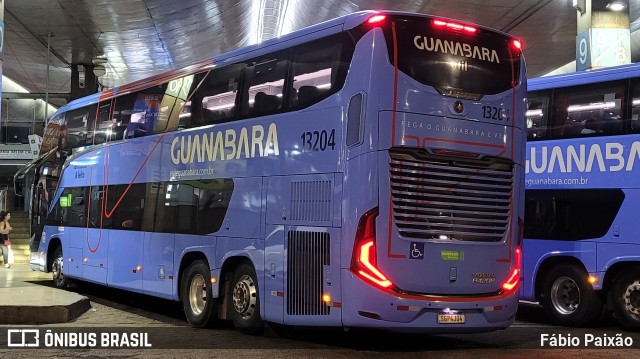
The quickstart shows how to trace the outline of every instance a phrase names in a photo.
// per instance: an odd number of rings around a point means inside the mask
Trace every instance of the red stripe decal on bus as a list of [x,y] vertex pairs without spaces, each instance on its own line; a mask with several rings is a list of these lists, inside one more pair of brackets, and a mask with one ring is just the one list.
[[[394,58],[394,91],[393,98],[392,121],[392,136],[391,147],[395,144],[396,115],[397,105],[398,74],[398,58],[397,39],[395,22],[391,22],[392,30]],[[392,215],[392,195],[390,187],[389,196],[389,213],[387,250],[388,248],[387,257],[390,258],[399,258],[404,259],[407,255],[399,254],[393,254],[391,241],[392,237],[393,218]]]

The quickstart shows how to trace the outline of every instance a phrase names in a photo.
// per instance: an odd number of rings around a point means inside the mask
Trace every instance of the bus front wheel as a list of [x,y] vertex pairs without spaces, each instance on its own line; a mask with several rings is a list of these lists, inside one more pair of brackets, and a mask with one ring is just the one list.
[[183,275],[181,282],[181,297],[186,318],[191,326],[198,328],[206,327],[214,322],[216,310],[216,300],[212,298],[211,285],[211,274],[208,266],[203,260],[196,260],[187,268]]
[[53,283],[55,287],[61,289],[65,289],[68,285],[68,280],[65,276],[63,272],[64,259],[63,258],[62,247],[58,246],[55,251],[53,257],[54,259],[51,266],[52,276]]
[[258,286],[257,277],[254,269],[250,264],[245,262],[239,265],[233,273],[230,306],[230,310],[233,321],[236,328],[243,333],[252,335],[261,333],[264,327],[264,324],[261,318]]
[[618,278],[613,288],[613,307],[616,318],[625,329],[629,329],[636,330],[640,328],[640,277],[636,271],[629,271]]
[[603,304],[601,299],[594,291],[587,281],[588,274],[576,266],[568,265],[561,265],[551,269],[544,278],[543,287],[543,295],[541,301],[552,322],[557,325],[580,327],[589,325],[599,318],[603,308]]

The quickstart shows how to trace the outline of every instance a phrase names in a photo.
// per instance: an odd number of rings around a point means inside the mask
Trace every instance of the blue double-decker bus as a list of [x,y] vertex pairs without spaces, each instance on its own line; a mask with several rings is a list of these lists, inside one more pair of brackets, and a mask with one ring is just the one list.
[[41,158],[34,162],[32,268],[53,273],[55,285],[63,288],[71,278],[183,302],[186,319],[197,328],[219,319],[233,320],[236,327],[246,333],[259,333],[265,321],[288,325],[370,327],[436,332],[491,331],[508,327],[515,318],[520,277],[520,245],[523,220],[526,73],[519,40],[488,28],[425,15],[372,11],[356,13],[212,58],[202,63],[75,101],[60,109],[47,124]]
[[638,211],[640,160],[640,65],[633,64],[619,67],[533,79],[529,80],[527,123],[526,201],[523,255],[523,282],[520,294],[524,300],[540,301],[556,325],[583,326],[594,323],[611,311],[625,328],[638,328],[640,324],[640,243],[635,223]]

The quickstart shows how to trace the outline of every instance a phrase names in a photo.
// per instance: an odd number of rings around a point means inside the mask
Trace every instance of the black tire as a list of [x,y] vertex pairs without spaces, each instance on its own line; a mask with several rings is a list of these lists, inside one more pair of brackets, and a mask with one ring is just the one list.
[[260,308],[260,301],[257,278],[254,268],[249,263],[245,262],[239,265],[233,272],[231,286],[231,294],[228,300],[230,313],[235,326],[241,333],[253,335],[260,334],[264,331],[264,323],[261,317]]
[[617,278],[613,287],[612,302],[614,313],[616,318],[625,329],[632,330],[636,330],[640,329],[640,275],[635,268],[634,270],[630,270],[626,273],[621,275]]
[[579,327],[587,326],[593,324],[601,316],[603,309],[603,303],[601,298],[596,294],[591,286],[587,281],[587,273],[583,270],[575,266],[569,265],[560,265],[551,269],[546,275],[542,284],[542,292],[541,303],[545,309],[553,324],[566,326]]
[[61,246],[57,246],[54,252],[53,261],[51,267],[52,277],[53,283],[56,288],[62,289],[66,289],[69,285],[69,281],[64,274],[63,268],[64,266],[64,261],[63,254]]
[[196,260],[183,272],[180,291],[183,308],[186,318],[192,327],[201,328],[209,326],[213,324],[216,318],[217,308],[217,301],[212,296],[211,282],[210,280],[211,276],[209,267],[203,260]]

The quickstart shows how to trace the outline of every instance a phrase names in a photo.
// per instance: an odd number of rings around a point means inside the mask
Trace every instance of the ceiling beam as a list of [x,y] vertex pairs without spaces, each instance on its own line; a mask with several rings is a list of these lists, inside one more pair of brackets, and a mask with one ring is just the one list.
[[[44,99],[46,94],[44,93],[31,93],[9,92],[2,92],[2,100],[19,99]],[[70,100],[70,93],[49,93],[48,95],[49,99],[55,98],[56,99],[61,99]]]

